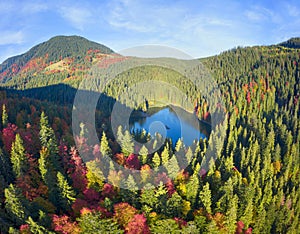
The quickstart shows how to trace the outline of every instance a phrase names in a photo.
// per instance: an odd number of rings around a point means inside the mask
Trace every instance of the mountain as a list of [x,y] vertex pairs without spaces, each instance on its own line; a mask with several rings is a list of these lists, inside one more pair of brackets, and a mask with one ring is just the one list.
[[300,48],[300,37],[294,37],[296,38],[292,38],[284,42],[278,44],[281,46],[289,48],[295,48],[293,49]]
[[89,55],[92,56],[96,54],[112,54],[113,50],[103,45],[88,40],[82,37],[78,36],[57,36],[52,38],[45,42],[39,44],[30,49],[29,51],[23,54],[9,58],[3,62],[0,66],[0,82],[4,83],[9,80],[14,76],[27,73],[31,74],[35,72],[40,72],[46,67],[55,63],[59,61],[63,61],[69,64],[73,62],[77,64],[82,64],[85,57]]

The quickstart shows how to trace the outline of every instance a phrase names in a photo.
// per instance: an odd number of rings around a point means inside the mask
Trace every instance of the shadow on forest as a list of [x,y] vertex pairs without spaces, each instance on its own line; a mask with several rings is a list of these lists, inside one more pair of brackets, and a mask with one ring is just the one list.
[[[73,109],[77,102],[75,100],[76,95],[81,96],[80,105],[76,107],[77,113],[80,113],[80,118],[83,122],[87,121],[86,127],[89,129],[96,128],[99,136],[102,130],[109,131],[108,135],[113,136],[113,132],[117,133],[117,129],[112,129],[110,124],[111,114],[116,103],[120,106],[122,106],[120,113],[116,116],[116,122],[125,124],[125,128],[129,129],[129,119],[123,119],[127,112],[132,113],[133,109],[119,102],[114,98],[103,93],[86,90],[79,90],[69,85],[60,83],[60,84],[51,85],[43,87],[34,88],[22,90],[9,89],[5,88],[0,88],[0,90],[5,91],[8,98],[14,98],[21,99],[24,97],[49,103],[49,105],[54,105],[54,107],[58,105],[67,107],[72,114]],[[210,134],[210,126],[203,124],[198,124],[199,130],[207,136]],[[182,109],[180,114],[184,118],[190,114]],[[77,122],[78,128],[75,129],[75,132],[80,133],[80,122]],[[90,115],[94,113],[95,119],[91,119]],[[73,123],[69,123],[71,127]]]

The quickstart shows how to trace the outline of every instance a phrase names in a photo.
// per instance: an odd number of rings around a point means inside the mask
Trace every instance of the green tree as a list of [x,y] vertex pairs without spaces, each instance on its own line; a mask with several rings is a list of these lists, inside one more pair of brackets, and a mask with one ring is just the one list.
[[40,120],[40,130],[39,134],[41,143],[41,146],[48,149],[49,153],[49,158],[50,162],[56,171],[61,171],[61,167],[58,154],[58,150],[57,143],[54,131],[53,130],[49,125],[48,118],[45,114],[46,113],[42,112]]
[[[5,181],[9,183],[13,181],[13,179],[14,179],[12,174],[12,170],[9,157],[3,152],[1,148],[0,149],[0,175],[4,175],[3,176],[5,180]],[[4,185],[3,188],[4,190]]]
[[89,233],[98,234],[106,233],[111,234],[120,234],[125,232],[120,229],[120,228],[118,224],[112,219],[104,219],[100,216],[102,216],[101,212],[95,212],[91,213],[85,214],[78,219],[80,228],[82,234],[91,234]]
[[58,172],[57,175],[57,182],[59,202],[61,207],[65,210],[69,210],[70,207],[72,203],[76,200],[75,195],[75,193],[71,186],[68,183],[68,182],[64,176],[61,172]]
[[140,161],[142,164],[146,164],[147,163],[148,155],[148,149],[143,145],[140,150],[139,153],[139,157]]
[[130,173],[128,177],[128,178],[123,180],[122,182],[125,188],[126,189],[121,189],[121,193],[122,199],[124,202],[127,202],[135,206],[137,206],[139,201],[138,194],[138,187],[133,176]]
[[153,157],[152,158],[152,164],[153,168],[156,168],[160,166],[161,160],[159,154],[156,152],[155,152]]
[[168,174],[169,177],[173,179],[175,179],[180,170],[180,168],[178,164],[177,159],[175,155],[173,155],[167,163],[167,164],[164,165],[167,170]]
[[164,148],[164,149],[161,154],[162,165],[166,165],[168,163],[170,155],[169,152],[170,151],[169,144],[167,143]]
[[181,196],[176,192],[172,194],[171,198],[168,199],[166,207],[168,216],[171,217],[179,217],[184,218],[183,215],[183,200]]
[[5,128],[7,126],[8,122],[8,114],[7,113],[5,104],[3,104],[2,107],[2,128]]
[[238,199],[237,195],[234,195],[232,199],[229,200],[228,208],[226,213],[226,217],[225,224],[226,224],[228,233],[234,233],[236,229],[237,215],[238,203]]
[[27,160],[25,149],[23,145],[23,142],[19,134],[16,134],[16,136],[15,140],[12,144],[11,153],[11,159],[12,167],[15,177],[17,178],[24,175],[27,171],[29,166],[28,163],[28,158]]
[[42,178],[44,182],[47,186],[48,187],[50,192],[54,189],[56,182],[56,173],[50,161],[49,157],[50,157],[48,148],[43,147],[42,148],[40,151],[40,156],[38,160],[38,164],[40,173]]
[[199,195],[199,179],[197,174],[193,174],[189,179],[188,184],[187,182],[186,187],[187,192],[186,194],[187,200],[191,202],[192,206],[196,205],[197,199]]
[[170,233],[174,234],[179,233],[177,234],[181,233],[181,231],[178,224],[177,224],[175,220],[171,219],[165,219],[163,220],[158,220],[150,226],[150,229],[151,233],[156,234],[166,233]]
[[122,152],[123,152],[125,156],[130,156],[128,155],[134,152],[134,143],[133,143],[131,134],[126,130],[122,140],[121,143]]
[[156,209],[156,206],[158,203],[159,202],[157,197],[155,195],[155,190],[154,186],[150,184],[146,184],[144,187],[142,192],[140,196],[140,203],[142,204],[142,208],[146,213],[146,214],[151,212],[152,211]]
[[101,152],[103,156],[111,156],[112,154],[111,150],[109,146],[107,138],[105,133],[104,130],[101,138],[100,147],[100,152]]
[[98,161],[94,160],[86,163],[87,168],[87,172],[86,177],[88,181],[88,188],[92,188],[99,192],[101,191],[104,183],[103,184],[104,177],[102,169],[101,171],[100,162]]
[[158,202],[155,207],[157,212],[160,213],[166,214],[166,205],[168,197],[168,192],[165,186],[162,182],[160,182],[155,192],[155,197],[158,201]]
[[197,215],[194,217],[194,221],[196,225],[199,230],[199,233],[207,233],[207,229],[208,223],[207,225],[206,217],[201,215]]
[[207,213],[211,214],[212,213],[211,206],[211,192],[209,183],[207,182],[203,187],[202,191],[200,191],[200,195],[199,196],[200,200],[205,208],[207,212]]
[[26,222],[29,225],[29,229],[32,234],[48,234],[52,233],[54,234],[54,233],[49,231],[44,227],[40,225],[36,222],[29,216]]
[[23,196],[20,190],[17,188],[12,184],[10,184],[9,187],[4,190],[5,198],[5,209],[9,217],[12,221],[18,225],[19,225],[23,224],[26,219],[28,218],[29,212],[27,208],[28,206],[27,201]]

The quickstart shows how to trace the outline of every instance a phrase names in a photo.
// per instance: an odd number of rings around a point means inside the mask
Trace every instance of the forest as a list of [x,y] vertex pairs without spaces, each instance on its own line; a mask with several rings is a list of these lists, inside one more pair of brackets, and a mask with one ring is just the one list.
[[[299,233],[300,227],[300,100],[300,75],[299,66],[300,60],[299,37],[280,44],[268,46],[238,47],[214,56],[197,60],[200,66],[205,66],[218,86],[224,104],[214,107],[203,94],[200,87],[196,88],[185,76],[173,70],[153,65],[134,68],[122,73],[106,86],[104,94],[95,112],[96,128],[99,139],[97,144],[91,145],[87,138],[90,126],[83,124],[79,126],[80,134],[73,136],[72,121],[72,106],[80,81],[89,78],[92,66],[108,67],[126,59],[104,46],[79,37],[56,37],[35,47],[25,54],[6,60],[0,67],[0,105],[1,109],[0,142],[0,233],[19,233],[23,234],[52,233],[232,233],[240,234],[261,233]],[[180,138],[172,148],[172,142],[168,139],[164,142],[153,141],[150,146],[138,148],[133,144],[133,138],[145,143],[151,137],[145,132],[133,133],[119,126],[117,137],[113,133],[110,124],[110,114],[114,105],[119,102],[129,108],[145,110],[144,98],[163,99],[170,98],[170,93],[164,92],[158,97],[154,95],[150,87],[142,87],[143,95],[137,100],[133,90],[136,83],[145,80],[159,80],[175,86],[187,95],[189,101],[193,103],[193,112],[201,120],[210,122],[213,113],[222,109],[225,113],[225,118],[211,133],[209,139],[199,139],[190,146],[185,146]],[[130,171],[139,171],[139,176],[123,173],[109,160]],[[210,146],[214,149],[214,160],[206,161],[205,156]],[[90,156],[89,160],[81,156],[79,152],[85,152]],[[158,150],[152,153],[155,144],[163,144]],[[175,104],[182,105],[182,100],[171,99]],[[91,81],[91,85],[97,88],[98,84]],[[130,97],[124,101],[123,95]]]

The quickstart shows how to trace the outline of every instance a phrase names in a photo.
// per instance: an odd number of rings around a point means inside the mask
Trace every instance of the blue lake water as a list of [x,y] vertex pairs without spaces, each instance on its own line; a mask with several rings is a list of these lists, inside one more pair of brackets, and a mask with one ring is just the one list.
[[186,146],[192,145],[193,141],[202,138],[207,138],[208,134],[207,131],[195,115],[187,112],[177,107],[168,107],[170,106],[160,109],[156,108],[155,110],[150,108],[150,109],[147,113],[137,117],[136,116],[130,121],[130,125],[131,131],[140,130],[144,129],[153,136],[157,132],[166,137],[172,139],[173,146],[181,137]]

